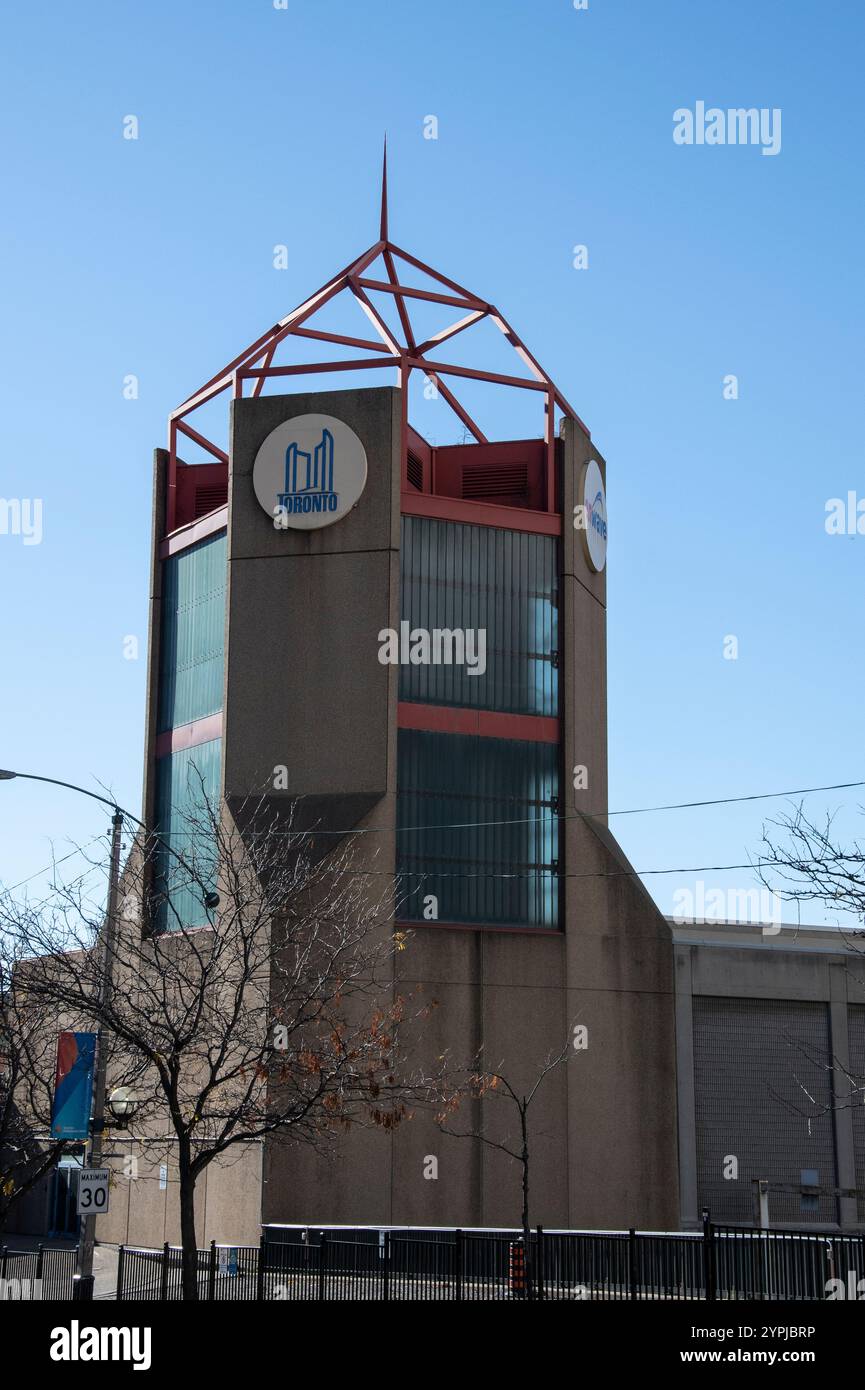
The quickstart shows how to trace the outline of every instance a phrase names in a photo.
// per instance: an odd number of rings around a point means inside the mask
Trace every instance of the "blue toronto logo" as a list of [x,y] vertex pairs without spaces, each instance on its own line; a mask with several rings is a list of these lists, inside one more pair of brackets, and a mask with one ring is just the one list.
[[276,521],[291,514],[336,511],[339,504],[339,494],[333,490],[334,444],[332,432],[324,427],[321,439],[311,453],[301,450],[294,441],[285,450],[284,490],[277,494]]

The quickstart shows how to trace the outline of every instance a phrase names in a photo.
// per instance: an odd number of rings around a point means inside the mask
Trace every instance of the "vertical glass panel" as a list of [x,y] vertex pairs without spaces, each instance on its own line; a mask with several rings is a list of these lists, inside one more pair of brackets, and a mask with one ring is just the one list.
[[157,897],[156,924],[159,931],[206,925],[209,917],[203,901],[205,893],[216,886],[216,850],[207,825],[208,806],[215,810],[220,800],[221,740],[217,739],[169,755],[158,760],[156,766],[156,831],[160,838],[156,846],[154,886]]
[[409,652],[423,650],[411,633],[426,632],[430,642],[429,662],[400,663],[400,699],[411,701],[547,716],[558,714],[558,544],[554,537],[405,515],[402,519],[401,572],[401,641]]
[[162,618],[160,658],[159,731],[164,731],[217,712],[222,707],[223,689],[226,570],[226,536],[223,532],[169,558],[163,563]]
[[558,746],[553,744],[399,730],[397,824],[397,862],[400,886],[406,898],[398,914],[407,920],[424,920],[424,899],[435,896],[438,921],[556,928],[559,923],[558,833]]

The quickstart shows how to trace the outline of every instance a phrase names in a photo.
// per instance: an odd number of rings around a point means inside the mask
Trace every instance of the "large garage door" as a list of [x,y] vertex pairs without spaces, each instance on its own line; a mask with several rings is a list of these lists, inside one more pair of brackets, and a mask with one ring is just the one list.
[[[831,1105],[830,1037],[828,1009],[824,1003],[700,997],[694,999],[694,1028],[698,1185],[701,1206],[708,1206],[715,1222],[751,1222],[753,1218],[752,1178],[766,1178],[771,1182],[800,1185],[805,1170],[815,1171],[820,1186],[837,1185]],[[770,1195],[770,1221],[796,1224],[837,1221],[837,1203],[833,1197],[803,1200],[798,1192]],[[724,1178],[734,1159],[738,1161],[738,1177]]]

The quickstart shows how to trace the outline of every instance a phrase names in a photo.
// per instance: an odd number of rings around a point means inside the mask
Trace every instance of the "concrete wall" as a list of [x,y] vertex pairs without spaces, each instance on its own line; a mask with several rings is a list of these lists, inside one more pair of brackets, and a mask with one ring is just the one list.
[[[175,1162],[161,1150],[115,1133],[110,1144],[115,1157],[109,1161],[113,1171],[109,1212],[97,1220],[97,1239],[101,1242],[147,1247],[180,1244],[179,1185]],[[254,1245],[260,1239],[261,1144],[242,1147],[213,1162],[199,1177],[196,1187],[196,1232],[199,1249],[215,1240],[221,1244]],[[166,1172],[161,1178],[160,1169],[164,1164]]]
[[[430,1057],[447,1050],[454,1062],[469,1063],[482,1044],[487,1067],[502,1065],[516,1086],[529,1088],[548,1056],[560,1052],[575,1022],[588,1025],[590,1044],[548,1078],[533,1110],[531,1221],[552,1225],[675,1227],[677,1214],[672,945],[668,926],[646,894],[632,882],[613,838],[581,816],[606,811],[606,576],[591,574],[570,521],[581,462],[597,454],[580,428],[569,421],[563,445],[566,519],[563,550],[563,706],[565,772],[579,761],[589,767],[589,791],[575,795],[565,775],[567,821],[563,852],[568,873],[615,876],[567,879],[565,932],[473,931],[418,925],[394,961],[395,988],[435,1003],[423,1037]],[[278,764],[291,769],[285,797],[307,796],[333,823],[378,832],[361,838],[359,863],[390,871],[394,864],[397,670],[377,661],[377,633],[399,619],[399,390],[386,388],[259,398],[234,404],[229,513],[229,626],[226,685],[225,790],[230,802],[266,785]],[[514,1224],[521,1214],[519,1165],[477,1141],[441,1135],[428,1114],[419,1113],[392,1136],[358,1130],[340,1142],[330,1162],[299,1148],[269,1141],[264,1154],[264,1221]],[[250,477],[256,450],[280,421],[312,410],[346,420],[364,442],[370,466],[366,491],[349,518],[317,532],[276,531],[255,499]],[[483,1102],[485,1123],[500,1135],[513,1130],[513,1116],[493,1097]],[[467,1102],[460,1123],[475,1128],[479,1103]],[[426,1177],[430,1157],[437,1159],[437,1178]]]
[[[224,787],[229,798],[261,790],[287,801],[297,796],[365,798],[368,810],[388,789],[388,703],[394,684],[392,671],[378,663],[377,633],[390,624],[399,544],[399,392],[383,388],[238,400],[233,403],[229,495],[229,571],[224,742]],[[358,434],[368,454],[368,482],[358,506],[337,524],[316,530],[277,530],[259,505],[252,488],[252,466],[261,442],[283,419],[312,411],[339,416]],[[290,768],[290,786],[283,792],[273,792],[273,771],[278,765]]]

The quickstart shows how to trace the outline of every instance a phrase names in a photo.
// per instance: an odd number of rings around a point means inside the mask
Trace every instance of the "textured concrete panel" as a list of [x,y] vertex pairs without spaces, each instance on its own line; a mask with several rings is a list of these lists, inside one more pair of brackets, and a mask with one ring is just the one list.
[[[398,388],[382,387],[337,391],[311,392],[237,400],[232,403],[229,517],[230,542],[232,557],[301,555],[306,556],[399,547],[399,456],[400,394]],[[360,437],[367,455],[368,474],[365,490],[353,511],[333,525],[310,531],[275,529],[255,497],[252,487],[252,471],[257,450],[269,433],[282,422],[305,413],[328,414],[342,420]]]
[[288,795],[382,793],[386,790],[387,710],[390,671],[377,660],[377,632],[387,624],[390,576],[388,551],[231,560],[230,615],[224,785],[229,796],[273,786],[274,767],[288,768]]
[[[275,767],[288,768],[287,787],[276,796],[339,796],[375,798],[385,794],[388,772],[388,709],[395,697],[395,672],[378,661],[378,631],[396,623],[394,578],[399,542],[399,393],[389,387],[237,400],[233,405],[229,501],[229,579],[224,772],[225,795],[237,797],[272,786]],[[353,512],[331,526],[312,531],[276,530],[256,499],[251,482],[255,455],[264,438],[282,421],[310,412],[334,415],[358,433],[368,456],[367,486]]]

